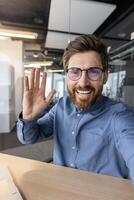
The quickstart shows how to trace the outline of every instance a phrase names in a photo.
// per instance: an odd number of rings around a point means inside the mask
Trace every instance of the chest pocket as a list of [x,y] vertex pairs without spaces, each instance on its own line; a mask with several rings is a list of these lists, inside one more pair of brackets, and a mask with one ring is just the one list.
[[108,162],[108,147],[109,141],[107,136],[105,136],[105,134],[103,130],[98,128],[93,129],[89,128],[91,129],[84,128],[80,133],[77,139],[79,149],[77,157],[77,161],[79,165],[79,168],[91,171],[96,172],[98,173],[102,171],[105,166]]

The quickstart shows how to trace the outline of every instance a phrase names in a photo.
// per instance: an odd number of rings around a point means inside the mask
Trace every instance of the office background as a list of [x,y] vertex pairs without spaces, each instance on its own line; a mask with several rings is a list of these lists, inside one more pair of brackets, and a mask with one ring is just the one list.
[[[84,33],[94,34],[102,39],[103,42],[107,45],[107,49],[109,56],[109,78],[107,83],[104,87],[103,94],[116,100],[120,100],[134,107],[134,19],[134,2],[131,0],[122,2],[121,0],[105,0],[101,1],[79,0],[40,0],[36,1],[32,0],[14,0],[10,1],[6,0],[0,0],[0,84],[0,150],[5,152],[41,160],[51,160],[52,152],[52,138],[46,140],[40,141],[36,144],[27,146],[20,144],[16,137],[16,123],[18,116],[22,109],[23,85],[22,76],[29,75],[31,67],[39,67],[43,73],[44,69],[48,72],[47,87],[47,92],[52,89],[56,89],[57,92],[53,101],[54,104],[66,91],[66,81],[62,63],[61,61],[64,49],[69,41],[73,39],[77,36]],[[44,153],[46,147],[47,155]]]

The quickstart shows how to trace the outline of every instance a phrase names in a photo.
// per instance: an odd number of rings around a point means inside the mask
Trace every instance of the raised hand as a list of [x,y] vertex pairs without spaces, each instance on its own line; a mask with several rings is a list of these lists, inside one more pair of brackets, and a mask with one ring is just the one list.
[[45,71],[43,74],[42,80],[40,86],[40,69],[36,69],[32,68],[31,71],[30,77],[29,79],[26,75],[24,78],[24,87],[23,104],[23,118],[26,119],[32,119],[41,115],[44,109],[48,107],[55,93],[55,91],[51,91],[46,98],[46,95],[45,97],[46,81],[47,75]]

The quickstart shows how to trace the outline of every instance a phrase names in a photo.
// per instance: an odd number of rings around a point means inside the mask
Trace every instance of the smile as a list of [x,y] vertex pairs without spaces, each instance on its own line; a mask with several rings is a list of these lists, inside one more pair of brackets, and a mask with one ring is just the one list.
[[91,90],[77,90],[77,93],[80,94],[89,94],[93,91]]

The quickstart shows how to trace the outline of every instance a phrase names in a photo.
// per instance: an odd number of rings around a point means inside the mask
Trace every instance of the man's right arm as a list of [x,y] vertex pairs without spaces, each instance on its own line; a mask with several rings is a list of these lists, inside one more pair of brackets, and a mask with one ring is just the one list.
[[43,117],[33,119],[31,120],[27,120],[23,119],[22,112],[19,116],[19,118],[17,124],[17,137],[22,144],[31,144],[36,142],[39,138],[40,137],[48,137],[52,135],[53,133],[53,126],[55,114],[57,108],[57,104],[55,104],[52,108],[46,111],[45,111],[44,115],[41,116]]
[[[36,142],[42,132],[44,132],[44,127],[42,130],[41,128],[42,126],[37,123],[37,122],[39,118],[42,114],[42,111],[46,110],[49,106],[55,93],[55,91],[54,90],[49,92],[49,93],[46,97],[45,93],[46,87],[46,83],[47,75],[44,71],[41,82],[40,84],[40,69],[36,69],[32,68],[31,70],[30,77],[26,76],[24,78],[24,85],[23,104],[23,116],[20,116],[20,117],[17,123],[17,136],[20,142],[24,144],[28,144]],[[50,131],[52,135],[52,131],[48,130]]]

